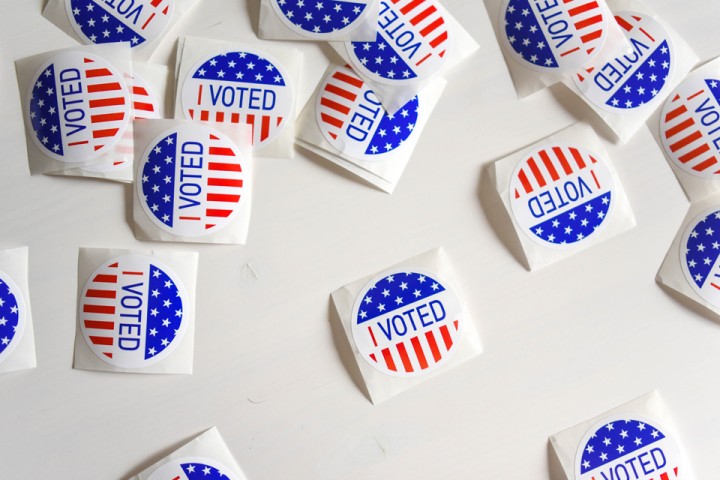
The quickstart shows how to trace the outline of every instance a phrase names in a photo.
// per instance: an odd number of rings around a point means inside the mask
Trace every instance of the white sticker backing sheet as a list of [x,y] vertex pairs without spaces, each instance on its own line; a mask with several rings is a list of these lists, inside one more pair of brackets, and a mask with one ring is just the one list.
[[0,373],[28,369],[36,367],[35,345],[28,282],[28,247],[23,247],[0,250]]
[[457,278],[443,249],[435,249],[344,286],[331,294],[333,303],[373,403],[377,404],[480,354],[482,349],[473,320],[462,301]]
[[78,264],[78,297],[74,368],[79,369],[118,372],[184,374],[192,373],[193,358],[195,297],[198,253],[192,252],[168,251],[137,252],[114,249],[80,248]]

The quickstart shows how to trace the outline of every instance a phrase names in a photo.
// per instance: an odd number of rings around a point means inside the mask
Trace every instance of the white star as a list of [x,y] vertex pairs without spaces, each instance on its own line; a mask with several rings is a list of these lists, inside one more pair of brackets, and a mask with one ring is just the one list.
[[156,336],[157,334],[157,330],[154,328],[152,328],[149,333],[150,333],[151,336]]

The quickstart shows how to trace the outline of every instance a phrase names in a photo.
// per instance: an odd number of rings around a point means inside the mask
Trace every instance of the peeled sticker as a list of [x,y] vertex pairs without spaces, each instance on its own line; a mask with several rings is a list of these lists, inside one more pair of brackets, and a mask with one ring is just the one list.
[[175,0],[65,0],[68,17],[72,26],[78,35],[87,42],[97,44],[107,43],[128,42],[131,47],[136,47],[153,41],[161,36],[171,19]]
[[89,52],[65,51],[51,58],[36,72],[26,103],[27,117],[33,141],[41,152],[53,159],[65,162],[84,162],[99,156],[111,150],[123,135],[131,120],[131,100],[122,75],[107,61],[99,56]]
[[547,246],[562,246],[581,242],[594,234],[604,223],[612,206],[613,176],[603,158],[578,147],[559,145],[546,145],[527,154],[515,169],[510,182],[510,201],[513,214],[523,232],[538,243]]
[[561,72],[574,72],[597,56],[608,36],[610,17],[596,0],[557,1],[505,0],[501,9],[502,14],[501,23],[504,27],[501,37],[506,49],[517,62],[536,71]]
[[189,308],[188,296],[180,280],[169,267],[156,259],[145,255],[129,254],[108,261],[94,271],[82,291],[79,310],[81,329],[86,342],[96,356],[111,365],[122,368],[139,368],[151,365],[169,356],[181,341],[190,321],[184,309]]
[[707,179],[713,178],[720,170],[718,163],[718,154],[720,154],[720,79],[694,76],[687,79],[668,97],[662,112],[660,134],[665,152],[674,164],[685,172]]
[[633,48],[631,53],[618,57],[602,65],[592,65],[585,68],[583,72],[573,77],[576,86],[592,103],[606,110],[617,112],[637,108],[655,99],[668,84],[668,78],[673,70],[675,61],[673,47],[668,33],[662,25],[649,16],[632,12],[620,12],[614,17]]
[[701,298],[716,307],[720,307],[720,267],[719,263],[720,251],[720,209],[702,215],[694,219],[685,230],[681,243],[680,254],[682,269],[687,280],[691,286]]
[[451,41],[446,20],[440,7],[436,0],[381,0],[380,5],[377,36],[375,42],[346,42],[346,48],[353,68],[379,83],[393,85],[410,83],[430,78],[442,68],[445,62],[445,55]]
[[575,468],[577,480],[625,479],[640,480],[669,480],[679,478],[682,460],[679,447],[668,431],[661,427],[656,421],[633,417],[612,417],[597,424],[586,433],[578,449]]
[[230,51],[220,54],[213,54],[197,63],[188,73],[182,88],[182,106],[186,119],[234,124],[243,123],[253,127],[253,145],[257,147],[272,142],[280,133],[288,122],[293,110],[293,92],[289,76],[277,61],[259,52],[245,51]]
[[141,158],[138,169],[140,180],[136,182],[137,194],[143,209],[152,222],[163,230],[179,236],[194,237],[215,233],[233,221],[242,204],[243,193],[247,180],[243,167],[247,159],[243,158],[235,145],[225,134],[204,125],[186,124],[164,132],[152,141]]
[[299,34],[310,38],[321,39],[344,32],[350,31],[357,27],[367,16],[372,0],[339,1],[335,0],[270,0],[271,5],[279,18],[293,31]]
[[352,334],[360,355],[371,365],[382,373],[394,376],[409,377],[420,375],[440,367],[454,354],[462,334],[464,315],[460,301],[451,287],[436,275],[417,268],[407,269],[395,269],[382,273],[369,282],[358,295],[352,312]]
[[151,474],[148,480],[241,480],[232,471],[219,462],[209,458],[201,457],[182,457],[184,458],[175,459],[163,465]]
[[316,118],[321,131],[326,140],[341,152],[357,159],[366,160],[375,160],[382,159],[382,154],[393,151],[402,145],[411,135],[417,123],[419,105],[417,96],[408,102],[394,114],[388,114],[384,109],[372,90],[348,67],[338,67],[327,76],[320,89],[316,102]]
[[26,309],[24,300],[20,289],[6,273],[0,271],[0,362],[7,359],[20,342],[23,334],[26,322]]

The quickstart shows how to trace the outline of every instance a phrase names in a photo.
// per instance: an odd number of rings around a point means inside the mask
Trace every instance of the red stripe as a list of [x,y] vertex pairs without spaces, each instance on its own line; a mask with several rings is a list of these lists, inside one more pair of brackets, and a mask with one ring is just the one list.
[[594,171],[595,170],[590,170],[591,174],[598,189],[601,189],[601,187],[596,175]]
[[246,124],[251,126],[252,131],[251,133],[253,140],[253,144],[254,142],[255,126],[254,121],[255,123],[255,115],[253,114],[248,114],[246,117]]
[[321,105],[332,109],[342,113],[346,115],[350,112],[350,108],[346,106],[335,101],[329,99],[325,97],[321,97]]
[[570,149],[569,149],[579,168],[582,169],[586,167],[586,165],[580,153],[577,149],[571,147]]
[[566,157],[563,152],[561,148],[557,147],[553,147],[553,151],[558,159],[566,175],[570,175],[573,171],[572,168],[568,162]]
[[397,343],[397,349],[406,372],[413,372],[414,370],[406,349],[404,343]]
[[710,150],[710,146],[706,143],[679,157],[678,160],[683,163],[685,163],[706,152]]
[[597,30],[593,32],[582,36],[581,35],[581,40],[583,43],[587,43],[591,41],[595,40],[601,37],[602,35],[602,30]]
[[415,65],[418,66],[421,64],[430,57],[431,57],[432,53],[427,53],[422,59],[418,61]]
[[520,181],[523,186],[526,193],[530,193],[534,190],[533,189],[524,171],[524,170],[521,169],[518,175],[518,177]]
[[436,363],[441,360],[441,356],[435,339],[434,335],[432,331],[426,331],[425,335],[430,347],[434,359]]
[[113,341],[112,337],[89,336],[90,339],[93,344],[98,345],[113,345]]
[[149,18],[147,20],[142,26],[141,29],[144,30],[154,17],[155,15],[154,11]]
[[575,23],[575,27],[579,30],[595,24],[601,22],[602,22],[602,15],[595,15],[597,16],[590,17],[588,18]]
[[421,36],[425,37],[426,36],[433,32],[433,31],[439,27],[444,24],[444,19],[441,17],[439,17],[430,24],[424,28],[420,31]]
[[126,100],[122,97],[114,97],[111,98],[92,100],[89,101],[89,105],[91,109],[94,108],[110,106],[124,105]]
[[351,101],[355,101],[357,95],[350,92],[335,85],[331,84],[327,84],[325,88],[327,92],[335,94],[344,98]]
[[353,77],[341,72],[335,72],[332,77],[338,80],[340,80],[353,86],[359,88],[363,86],[363,82],[360,79]]
[[563,57],[570,54],[580,50],[580,47],[576,47],[572,49],[561,53],[562,58]]
[[527,164],[540,187],[545,187],[546,183],[533,157],[531,157],[527,162]]
[[231,122],[234,123],[239,123],[240,119],[240,115],[237,113],[232,113],[231,118]]
[[86,78],[93,78],[112,75],[112,74],[108,69],[104,68],[100,68],[96,69],[89,69],[85,71],[85,74]]
[[220,123],[224,122],[224,112],[217,111],[215,117],[216,117],[215,120],[216,122]]
[[[421,22],[425,19],[432,14],[437,11],[436,7],[434,5],[430,5],[430,6],[412,18],[409,22],[413,25],[416,25]],[[421,35],[426,36],[422,32]],[[439,18],[442,19],[442,17]]]
[[94,130],[93,133],[93,138],[102,138],[115,136],[119,130],[120,129],[114,128],[116,129],[110,129]]
[[223,194],[213,193],[207,193],[207,201],[224,202],[238,203],[240,199],[240,195]]
[[147,91],[144,87],[135,85],[133,87],[133,94],[137,95],[148,96],[149,96],[148,92]]
[[666,115],[665,120],[667,122],[668,122],[683,114],[687,112],[687,109],[685,105],[681,105],[681,106],[673,110]]
[[640,28],[640,30],[651,42],[655,42],[654,36],[653,38],[644,28]]
[[141,271],[123,271],[122,274],[125,275],[136,275],[141,276],[145,273]]
[[151,3],[152,6],[156,8],[158,7],[158,5],[163,1],[161,0],[152,0]]
[[197,105],[200,106],[202,101],[202,96],[203,86],[201,83],[198,88]]
[[429,367],[423,351],[418,336],[411,338],[411,343],[419,362],[421,369],[425,369]]
[[117,283],[117,275],[97,274],[93,280],[94,282],[107,283]]
[[84,323],[85,327],[91,329],[114,330],[115,323],[110,321],[85,320]]
[[338,128],[342,128],[344,123],[340,120],[332,116],[325,113],[321,113],[321,118],[324,122],[334,126]]
[[88,85],[88,93],[94,93],[121,90],[122,88],[119,82],[113,82],[111,83],[106,83],[100,84]]
[[700,131],[696,131],[688,136],[671,145],[670,146],[671,151],[674,152],[702,138],[702,134]]
[[383,357],[389,370],[396,371],[397,371],[397,369],[393,360],[390,352],[388,348],[386,348],[382,350]]
[[669,477],[667,473],[665,472],[660,475],[660,480],[669,480]]
[[117,291],[113,290],[90,289],[85,294],[86,297],[97,298],[112,298],[112,299],[116,298]]
[[111,122],[123,120],[124,116],[124,113],[121,112],[117,113],[104,114],[94,115],[91,116],[91,123],[96,123]]
[[378,344],[375,337],[371,327],[369,326],[368,325],[368,330],[371,338],[375,347],[379,346],[378,345]]
[[702,91],[699,91],[687,98],[688,101],[693,99],[698,96],[704,93],[704,90],[700,90]]
[[228,179],[220,178],[209,178],[207,182],[208,186],[216,186],[239,187],[243,187],[243,180]]
[[676,135],[681,132],[694,125],[695,125],[695,121],[691,116],[680,123],[669,129],[665,133],[666,138],[670,139],[669,138]]
[[700,171],[702,171],[717,163],[716,157],[714,156],[706,160],[693,167],[693,170]]
[[86,313],[110,314],[115,314],[115,307],[113,306],[100,305],[88,304],[83,304],[83,312]]
[[435,48],[446,40],[448,36],[446,31],[445,31],[437,37],[430,42],[431,47]]
[[589,2],[580,6],[571,8],[568,10],[569,16],[575,16],[582,13],[592,10],[599,7],[598,3],[594,1],[593,2]]
[[544,165],[548,171],[553,181],[556,181],[560,178],[551,160],[544,149],[539,152],[539,155]]
[[90,143],[86,140],[84,140],[82,141],[72,142],[67,145],[70,146],[74,146],[86,144]]
[[191,220],[198,221],[202,219],[199,217],[184,216],[180,216],[179,219],[182,220]]
[[406,14],[424,2],[424,0],[413,0],[407,4],[403,7],[400,10],[402,14]]
[[209,112],[206,110],[202,110],[201,113],[201,121],[208,121],[209,117]]
[[206,212],[206,216],[211,217],[226,217],[230,216],[231,213],[232,215],[232,210],[216,209],[207,209]]
[[261,129],[261,141],[262,141],[268,138],[269,134],[270,124],[270,117],[268,116],[263,116],[262,118]]
[[154,108],[152,104],[139,102],[135,102],[133,106],[135,110],[146,111],[150,112],[154,111]]
[[210,147],[209,150],[209,155],[228,156],[235,156],[235,153],[232,148],[226,147]]
[[633,29],[632,25],[622,18],[618,16],[614,16],[616,21],[621,27],[627,31],[631,31]]
[[439,329],[445,344],[446,349],[449,351],[453,344],[453,341],[448,330],[448,329],[447,325],[442,325]]

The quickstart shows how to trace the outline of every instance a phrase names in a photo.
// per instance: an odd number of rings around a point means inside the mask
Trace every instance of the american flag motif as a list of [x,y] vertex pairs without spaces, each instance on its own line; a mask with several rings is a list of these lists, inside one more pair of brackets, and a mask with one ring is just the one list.
[[513,213],[520,226],[534,238],[545,244],[563,245],[577,243],[592,235],[605,221],[611,206],[613,181],[607,166],[596,156],[577,147],[556,145],[544,147],[532,152],[520,162],[511,180],[511,202]]
[[81,326],[86,342],[98,357],[113,365],[126,368],[137,368],[151,364],[166,356],[176,347],[187,325],[187,319],[183,311],[184,301],[178,281],[171,269],[152,258],[139,255],[127,255],[109,261],[94,272],[86,284],[81,297],[79,314]]
[[0,271],[0,362],[8,357],[19,341],[24,328],[24,318],[23,303],[17,299],[22,299],[21,294],[18,288],[6,273]]
[[535,0],[507,0],[504,12],[504,31],[508,42],[516,58],[526,65],[547,69],[573,70],[585,64],[597,55],[607,36],[609,17],[603,0],[564,0],[553,2],[539,2]]
[[110,63],[93,54],[74,51],[61,53],[54,57],[36,74],[29,101],[29,118],[35,143],[42,152],[54,159],[70,162],[83,162],[103,154],[115,144],[125,131],[130,121],[131,111],[130,100],[125,82]]
[[332,0],[271,0],[274,6],[280,13],[285,20],[295,26],[294,30],[299,33],[310,33],[314,37],[330,34],[349,29],[354,28],[356,22],[368,8],[369,0],[344,1]]
[[182,88],[182,104],[186,118],[194,120],[233,124],[244,123],[253,127],[253,145],[257,147],[267,144],[276,138],[287,124],[293,108],[293,93],[289,78],[278,62],[264,55],[247,51],[231,51],[214,55],[198,64],[189,73]]
[[374,367],[384,373],[403,376],[414,376],[430,370],[447,360],[455,350],[462,333],[461,307],[456,295],[442,283],[431,276],[415,269],[393,271],[371,282],[356,300],[353,316],[353,337],[362,356]]
[[707,301],[713,305],[720,306],[720,275],[718,258],[720,254],[720,211],[714,211],[703,215],[698,219],[693,220],[686,230],[681,247],[681,256],[686,277],[691,286]]
[[382,158],[382,154],[393,151],[403,144],[413,132],[418,118],[419,105],[417,96],[408,102],[394,114],[388,114],[384,109],[372,90],[348,67],[338,67],[327,76],[319,92],[316,102],[317,121],[325,138],[340,151],[355,158],[371,160]]
[[174,5],[174,0],[65,0],[68,13],[71,23],[79,35],[88,42],[96,44],[123,42],[129,42],[132,47],[136,47],[152,41],[159,37],[170,22]]
[[720,79],[692,77],[687,79],[668,97],[661,115],[661,138],[666,153],[673,162],[684,171],[705,178],[711,178],[720,173],[720,165],[718,165],[718,157],[720,153]]
[[235,474],[222,464],[212,459],[201,457],[182,457],[184,458],[174,459],[160,467],[151,474],[148,480],[240,480]]
[[138,192],[144,209],[154,223],[169,232],[184,236],[197,236],[212,233],[224,227],[233,219],[233,214],[239,210],[246,180],[242,165],[242,159],[237,148],[225,135],[211,128],[199,125],[187,125],[164,133],[149,146],[140,164],[141,178],[137,184]]
[[428,78],[434,74],[443,66],[450,39],[448,27],[439,4],[434,0],[380,0],[380,6],[377,35],[375,42],[348,42],[347,49],[353,66],[377,81],[388,84]]

